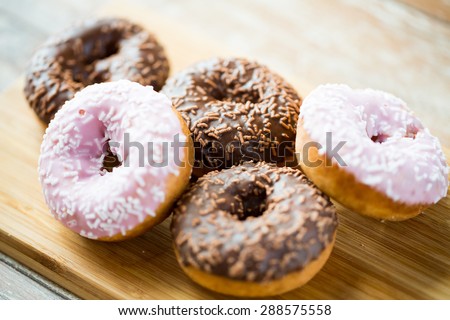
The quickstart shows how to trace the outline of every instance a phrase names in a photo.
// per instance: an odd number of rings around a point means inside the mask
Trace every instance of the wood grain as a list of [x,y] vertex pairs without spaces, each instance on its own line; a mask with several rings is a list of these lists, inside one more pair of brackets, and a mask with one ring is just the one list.
[[[49,215],[41,193],[36,170],[39,148],[44,128],[29,109],[22,95],[23,82],[21,78],[0,96],[0,181],[0,250],[84,298],[167,299],[214,298],[227,298],[204,289],[191,282],[178,267],[173,254],[167,221],[138,239],[116,244],[100,243],[84,239],[68,231]],[[275,298],[292,299],[314,299],[327,298],[360,299],[379,298],[383,299],[450,298],[450,201],[448,197],[419,217],[403,223],[382,223],[357,215],[339,207],[340,223],[336,246],[329,261],[321,272],[304,287]],[[197,60],[217,55],[238,54],[262,59],[272,67],[271,59],[263,56],[259,50],[248,49],[252,54],[236,49],[233,45],[225,46],[203,34],[186,27],[183,22],[142,10],[137,10],[117,4],[109,7],[103,14],[120,13],[144,24],[151,30],[157,30],[158,37],[167,48],[174,70],[178,70]],[[313,76],[292,70],[278,62],[274,67],[284,75],[305,95],[319,80],[326,81],[325,71]],[[420,106],[414,98],[410,105],[417,110]],[[354,78],[353,83],[363,85],[367,83]],[[358,9],[353,17],[359,16],[364,9]],[[436,98],[439,102],[445,95]],[[388,84],[398,88],[393,82]],[[257,45],[262,40],[256,39]]]
[[430,15],[447,22],[450,22],[450,2],[447,0],[399,0],[405,3],[418,9]]

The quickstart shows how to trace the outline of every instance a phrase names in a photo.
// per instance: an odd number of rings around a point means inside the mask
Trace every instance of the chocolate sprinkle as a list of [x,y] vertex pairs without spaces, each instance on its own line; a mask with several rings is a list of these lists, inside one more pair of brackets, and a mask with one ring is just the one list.
[[163,49],[154,36],[146,31],[140,26],[123,19],[111,18],[96,20],[88,20],[48,39],[36,52],[33,57],[26,73],[25,95],[31,107],[43,122],[48,123],[66,100],[70,100],[76,92],[89,85],[95,83],[125,79],[137,82],[143,85],[151,85],[158,92],[164,84],[169,74],[169,64]]
[[[327,196],[318,189],[298,170],[286,167],[278,168],[272,164],[247,162],[241,165],[221,171],[214,171],[198,179],[178,202],[175,208],[171,228],[175,245],[179,254],[180,263],[184,266],[193,266],[203,271],[233,279],[260,282],[278,279],[289,273],[302,270],[308,264],[319,257],[323,250],[332,242],[337,226],[337,216],[333,205]],[[219,195],[216,200],[212,195]]]
[[293,88],[286,81],[263,65],[243,59],[220,59],[216,58],[198,63],[172,77],[163,88],[162,92],[171,98],[174,105],[186,121],[192,133],[195,147],[195,161],[193,175],[198,177],[210,171],[227,168],[245,161],[264,161],[274,163],[295,165],[293,160],[296,129],[301,99]]

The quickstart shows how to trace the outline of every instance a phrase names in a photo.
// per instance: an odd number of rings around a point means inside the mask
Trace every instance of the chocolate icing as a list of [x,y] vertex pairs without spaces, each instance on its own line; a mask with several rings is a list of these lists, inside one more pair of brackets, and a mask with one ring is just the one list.
[[193,175],[198,177],[212,170],[227,168],[248,160],[272,162],[284,165],[287,159],[293,165],[295,135],[301,99],[292,87],[279,76],[260,64],[242,59],[220,59],[216,58],[198,63],[172,77],[163,88],[162,92],[171,98],[174,105],[186,121],[192,133],[196,151]]
[[192,266],[206,272],[237,280],[261,282],[282,278],[286,274],[301,270],[320,255],[323,250],[332,242],[337,226],[337,216],[334,207],[327,196],[319,190],[298,170],[286,167],[278,168],[272,164],[248,162],[219,172],[212,172],[200,178],[191,187],[178,202],[175,208],[171,228],[176,249],[179,255],[179,262],[184,266]]
[[123,79],[127,79],[145,85],[152,85],[156,91],[160,90],[168,76],[169,64],[163,49],[154,36],[146,31],[140,26],[123,19],[111,18],[105,18],[98,20],[88,20],[48,39],[35,53],[28,68],[26,76],[25,95],[31,107],[44,122],[48,123],[56,112],[65,102],[73,97],[76,92],[90,84]]

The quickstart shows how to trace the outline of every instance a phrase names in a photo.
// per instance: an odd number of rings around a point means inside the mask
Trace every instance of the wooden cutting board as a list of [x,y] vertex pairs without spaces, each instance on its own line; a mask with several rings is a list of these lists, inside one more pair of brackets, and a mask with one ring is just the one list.
[[[192,282],[180,269],[175,259],[168,227],[170,219],[139,238],[120,243],[101,243],[85,239],[69,231],[50,216],[44,202],[37,176],[37,163],[44,127],[29,108],[22,94],[23,79],[20,79],[0,95],[0,250],[83,298],[120,299],[217,299],[229,297],[206,290]],[[338,206],[340,221],[336,245],[330,259],[320,273],[304,287],[274,298],[291,299],[435,299],[450,299],[450,196],[447,197],[415,219],[400,223],[381,222],[360,216]],[[112,6],[101,14],[117,14],[137,21],[155,31],[169,54],[172,70],[177,71],[198,60],[214,56],[231,54],[212,40],[196,37],[182,26],[152,14],[123,6]],[[311,89],[305,80],[287,75],[288,80],[294,84],[303,96]],[[446,148],[446,157],[450,160],[450,153]]]

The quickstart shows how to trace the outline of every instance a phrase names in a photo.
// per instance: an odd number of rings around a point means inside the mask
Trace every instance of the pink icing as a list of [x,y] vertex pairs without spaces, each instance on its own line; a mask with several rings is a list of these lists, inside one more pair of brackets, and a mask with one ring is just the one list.
[[[396,201],[408,204],[434,204],[446,195],[448,187],[448,167],[438,139],[431,134],[414,115],[402,100],[390,94],[370,89],[354,90],[345,85],[328,84],[320,86],[307,96],[302,105],[300,115],[305,130],[313,141],[317,141],[323,146],[319,152],[325,154],[326,132],[332,132],[332,148],[336,147],[340,141],[347,141],[338,153],[347,165],[343,168],[354,175],[358,180],[384,194]],[[333,162],[339,165],[334,157]]]
[[[175,158],[174,148],[170,144],[177,134],[182,144],[187,141],[178,118],[172,109],[170,100],[162,94],[156,92],[151,88],[125,80],[91,85],[76,94],[72,100],[67,101],[51,122],[44,135],[39,162],[39,176],[46,201],[52,214],[69,228],[83,236],[93,239],[123,234],[137,226],[148,216],[155,217],[155,211],[164,200],[167,187],[167,179],[170,174],[178,175],[180,167]],[[104,155],[102,151],[104,143],[119,142],[121,147],[110,147],[120,160],[128,159],[129,166],[120,165],[111,172],[102,171]],[[144,166],[139,166],[139,151],[137,147],[129,147],[129,154],[124,154],[124,133],[129,133],[131,142],[140,142],[146,151],[140,156]],[[163,142],[169,142],[166,154],[167,165],[157,166],[149,164],[148,142],[153,142],[151,157],[155,164],[164,161]],[[179,148],[179,160],[184,158],[184,148]]]

